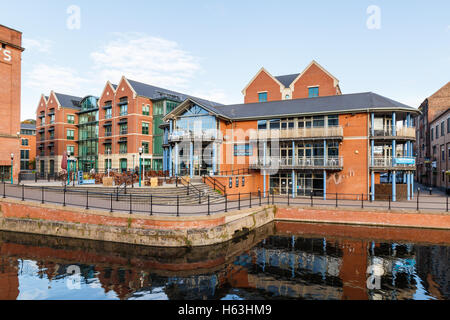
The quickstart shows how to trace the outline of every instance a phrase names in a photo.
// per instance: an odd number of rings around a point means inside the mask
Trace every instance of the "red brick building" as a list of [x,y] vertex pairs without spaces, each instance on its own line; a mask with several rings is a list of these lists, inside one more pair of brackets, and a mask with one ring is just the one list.
[[36,147],[36,123],[29,121],[25,121],[21,123],[20,138],[21,138],[20,155],[20,170],[21,172],[35,169]]
[[0,173],[5,179],[9,179],[11,174],[11,154],[13,154],[13,177],[17,180],[20,169],[20,132],[21,92],[21,56],[24,49],[22,46],[22,33],[16,30],[0,25],[0,112],[2,119],[0,122],[0,144],[2,147],[0,154]]
[[252,79],[242,92],[244,95],[244,103],[264,102],[281,100],[298,99],[312,97],[337,95],[342,94],[339,85],[339,80],[332,75],[314,60],[301,73],[281,76],[272,76],[266,69],[262,68]]
[[57,93],[52,90],[48,97],[42,95],[36,112],[37,116],[36,130],[37,130],[36,156],[37,170],[42,176],[49,174],[52,176],[61,170],[61,163],[64,151],[70,151],[71,155],[78,155],[78,129],[76,124],[78,123],[78,113],[80,110],[80,103],[83,98]]

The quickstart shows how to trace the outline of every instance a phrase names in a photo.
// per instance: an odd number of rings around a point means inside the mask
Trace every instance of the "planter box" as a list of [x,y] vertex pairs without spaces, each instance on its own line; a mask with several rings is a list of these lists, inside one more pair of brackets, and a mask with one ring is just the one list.
[[103,182],[103,186],[106,187],[112,187],[114,182],[114,181],[113,177],[104,177],[102,181]]

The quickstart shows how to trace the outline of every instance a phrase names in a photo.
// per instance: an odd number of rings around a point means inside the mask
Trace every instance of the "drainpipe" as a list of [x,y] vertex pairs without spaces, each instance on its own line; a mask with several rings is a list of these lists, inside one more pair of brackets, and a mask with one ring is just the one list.
[[[395,162],[396,154],[396,139],[395,141],[396,133],[396,114],[394,111],[392,114],[392,134],[393,138],[392,145],[392,166],[394,167],[396,166]],[[395,169],[392,173],[392,201],[396,203],[396,172]]]

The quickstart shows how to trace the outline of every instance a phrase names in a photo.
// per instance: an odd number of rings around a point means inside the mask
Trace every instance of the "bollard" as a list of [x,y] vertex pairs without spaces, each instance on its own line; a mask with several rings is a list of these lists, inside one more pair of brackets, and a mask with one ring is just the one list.
[[252,194],[250,191],[250,197],[249,201],[250,199],[250,203],[249,207],[252,208]]
[[201,204],[201,193],[199,191],[199,204]]
[[177,217],[179,217],[179,195],[177,195]]
[[113,193],[111,193],[110,196],[110,211],[112,214],[113,210]]
[[272,205],[276,204],[275,203],[274,196],[274,192],[272,189]]
[[116,200],[118,203],[119,199],[119,187],[117,187],[116,194]]
[[262,204],[261,191],[258,191],[259,201],[259,205],[261,208]]
[[336,193],[336,208],[338,208],[338,193]]
[[419,202],[420,188],[418,189],[417,198],[417,211],[419,211]]
[[314,205],[313,198],[313,192],[312,190],[310,194],[311,202],[311,207],[315,206]]
[[89,210],[89,191],[86,191],[86,210]]
[[3,183],[3,198],[6,198],[6,184],[4,180]]
[[432,195],[432,188],[430,186],[429,191],[429,195]]
[[389,206],[389,210],[391,210],[391,195],[388,196]]
[[449,197],[447,193],[446,202],[446,212],[450,211],[449,210],[449,204],[448,199]]
[[22,201],[26,200],[24,198],[24,186],[22,183]]
[[38,179],[38,175],[36,172],[35,174],[35,182],[36,184]]
[[42,199],[41,203],[44,204],[44,187],[42,187],[42,195],[41,199]]

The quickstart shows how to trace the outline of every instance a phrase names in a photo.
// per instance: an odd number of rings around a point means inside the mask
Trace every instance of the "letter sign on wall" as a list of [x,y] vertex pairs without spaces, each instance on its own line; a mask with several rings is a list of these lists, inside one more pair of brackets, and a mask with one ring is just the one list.
[[7,49],[0,48],[0,60],[8,62],[11,62],[12,59],[11,52],[10,50],[5,50]]

